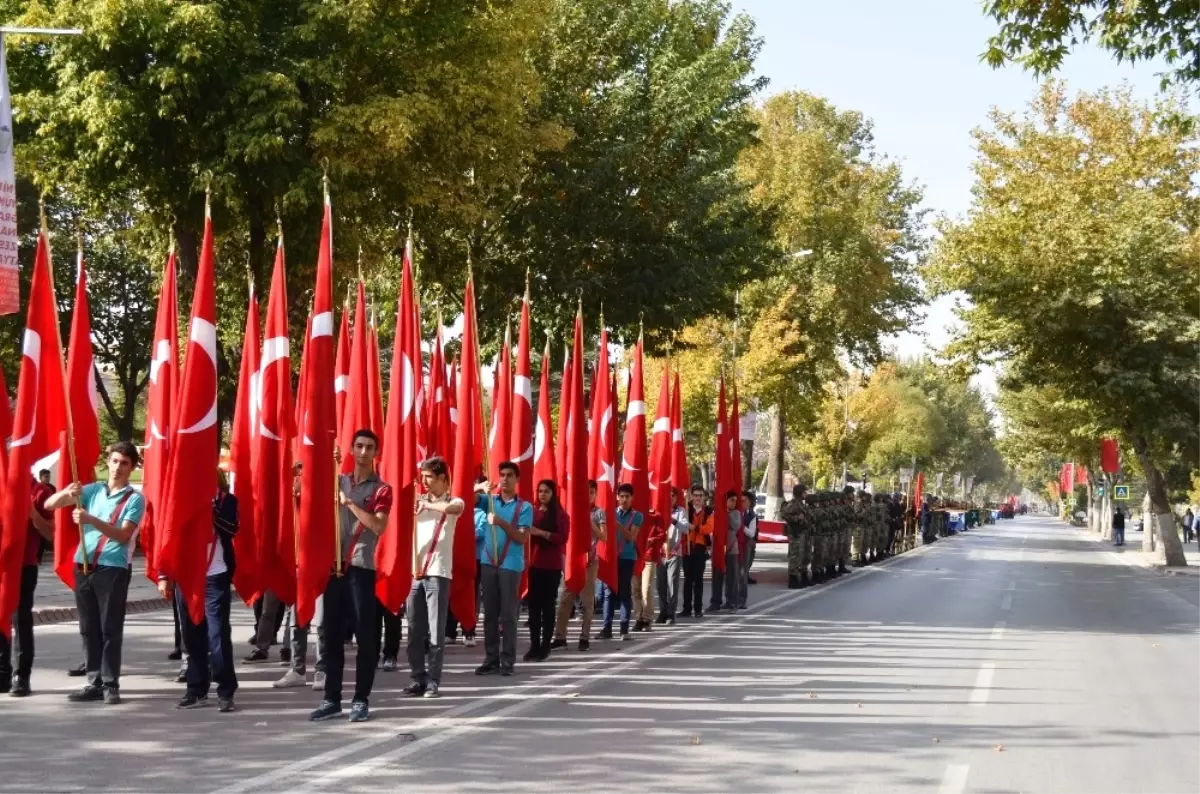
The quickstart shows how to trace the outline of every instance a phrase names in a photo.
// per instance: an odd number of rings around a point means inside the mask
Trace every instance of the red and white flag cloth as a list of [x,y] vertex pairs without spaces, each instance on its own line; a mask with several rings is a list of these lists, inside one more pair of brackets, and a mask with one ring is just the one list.
[[254,286],[250,283],[249,297],[230,444],[230,491],[238,500],[238,532],[232,540],[237,562],[232,586],[246,604],[251,604],[260,594],[259,536],[261,527],[253,479],[258,421],[259,362],[260,344],[260,317]]
[[[561,491],[566,489],[566,454],[568,447],[567,430],[573,408],[569,403],[569,396],[572,392],[571,376],[572,370],[572,360],[571,351],[569,345],[564,349],[564,366],[562,374],[559,407],[559,415],[557,429],[557,441],[553,449],[554,453],[555,469],[558,476],[557,482]],[[591,461],[589,445],[589,458],[588,471],[590,475],[594,468]],[[591,432],[591,425],[589,421],[586,426]]]
[[441,456],[451,467],[453,454],[454,425],[451,414],[452,399],[447,379],[442,332],[442,321],[439,315],[430,366],[428,412],[426,457]]
[[[534,452],[532,387],[530,355],[530,292],[527,284],[522,304],[519,327],[515,376],[513,380],[511,414],[510,442],[508,447],[507,458],[518,465],[520,472],[518,494],[521,499],[528,502],[534,502],[536,485],[533,475]],[[527,569],[532,555],[526,554]]]
[[589,461],[591,468],[591,478],[597,481],[597,507],[606,512],[606,537],[598,542],[598,578],[612,589],[617,590],[618,558],[620,547],[615,515],[615,493],[617,482],[617,463],[615,405],[616,400],[609,373],[608,340],[607,331],[602,329],[596,367],[592,385],[594,391],[592,429],[590,436]]
[[383,444],[382,479],[392,486],[395,496],[384,533],[379,538],[376,554],[376,595],[385,608],[394,614],[399,612],[411,588],[413,577],[414,510],[419,453],[417,443],[418,428],[417,385],[422,375],[422,363],[418,320],[415,310],[415,287],[407,256],[404,262],[390,381],[389,410]]
[[[714,571],[725,571],[725,558],[728,530],[728,516],[725,495],[730,486],[729,471],[729,441],[726,406],[725,382],[722,375],[720,383],[717,412],[715,467],[716,471],[716,486],[712,501],[714,510],[713,515],[713,551],[712,562]],[[719,598],[718,593],[713,598]]]
[[642,341],[640,337],[634,349],[627,399],[620,481],[633,485],[634,491],[632,506],[634,510],[642,513],[644,519],[637,538],[638,557],[635,566],[635,575],[640,574],[644,565],[647,541],[652,527],[647,515],[651,505],[647,466],[646,409],[644,394]]
[[[457,430],[455,437],[452,489],[453,496],[462,499],[468,507],[463,519],[473,514],[470,506],[474,504],[474,475],[482,455],[483,442],[477,336],[475,310],[475,296],[473,280],[469,276],[464,293],[463,326],[461,365],[457,379]],[[451,582],[450,607],[465,632],[474,632],[477,620],[475,572],[477,564],[474,531],[455,531],[453,539],[453,576]]]
[[670,479],[673,486],[679,491],[678,504],[685,505],[690,487],[690,474],[687,461],[684,429],[682,423],[682,395],[679,372],[675,372],[671,403],[671,472]]
[[[581,310],[577,310],[574,330],[571,362],[570,392],[564,396],[563,401],[570,413],[568,424],[567,447],[565,458],[566,470],[561,476],[565,484],[561,500],[570,520],[570,527],[566,545],[565,572],[565,587],[571,593],[581,593],[585,585],[592,541],[591,518],[588,488],[588,437],[585,411],[583,364],[583,322]],[[592,593],[583,593],[583,598],[592,598]],[[543,376],[545,380],[547,366],[543,365]]]
[[301,472],[296,608],[298,625],[308,625],[314,615],[316,599],[322,595],[335,561],[335,523],[337,475],[333,454],[337,431],[335,401],[332,284],[332,213],[327,191],[324,201],[310,333],[307,338],[304,364],[307,368],[302,420],[298,428]]
[[32,473],[43,461],[58,453],[62,435],[68,431],[69,422],[59,330],[48,243],[44,229],[38,240],[31,283],[16,402],[3,496],[3,520],[0,526],[0,636],[9,637],[12,616],[18,606],[20,591],[20,570],[24,555],[29,513]]
[[177,422],[171,433],[171,451],[166,484],[166,501],[163,513],[159,568],[181,590],[193,624],[203,621],[208,547],[213,540],[212,501],[217,489],[216,474],[219,461],[220,431],[217,422],[217,350],[213,237],[210,209],[206,202],[206,216],[179,395]]
[[[82,484],[92,482],[101,451],[97,411],[97,398],[86,271],[83,255],[81,250],[77,255],[77,277],[74,309],[68,342],[66,380],[73,435],[76,476]],[[74,588],[74,555],[80,539],[79,529],[73,519],[72,510],[55,511],[54,569],[60,580],[70,588]],[[58,489],[66,488],[72,481],[71,450],[67,448],[68,439],[64,433],[61,440],[57,477]]]
[[[554,442],[551,417],[550,402],[549,374],[551,359],[549,340],[547,340],[542,360],[537,416],[534,433],[534,456],[533,477],[535,484],[547,479],[560,483],[556,466]],[[583,476],[587,476],[586,462]],[[565,489],[565,473],[562,482]]]
[[500,463],[508,460],[512,412],[512,378],[510,349],[511,339],[510,326],[506,326],[503,344],[494,373],[494,386],[492,398],[491,426],[488,439],[489,449],[489,481],[494,484],[499,480],[498,468]]
[[296,534],[293,462],[296,417],[291,388],[291,369],[285,251],[281,235],[277,247],[267,308],[266,325],[256,380],[256,427],[253,482],[259,520],[257,556],[260,566],[260,590],[271,590],[283,603],[292,604],[296,596]]
[[[738,495],[738,509],[741,510],[742,493],[744,489],[742,473],[742,458],[740,440],[740,417],[736,381],[732,388],[732,399],[728,419],[728,427],[729,445],[727,474],[729,482],[728,489],[736,491]],[[739,559],[746,555],[744,528],[738,534],[738,547]]]
[[155,329],[149,368],[148,402],[143,460],[143,494],[146,504],[145,515],[139,533],[146,560],[146,575],[153,583],[158,579],[157,553],[161,545],[158,516],[165,505],[165,488],[169,455],[170,433],[174,425],[178,379],[178,323],[176,281],[176,258],[173,246],[169,253],[158,298]]
[[671,415],[670,374],[669,367],[664,367],[656,407],[656,414],[652,429],[649,462],[650,509],[658,526],[665,528],[669,525],[672,507],[671,494]]
[[370,314],[370,319],[368,343],[368,359],[369,427],[379,438],[383,438],[385,422],[381,365],[377,329],[373,308]]
[[360,278],[357,284],[354,321],[351,334],[350,373],[344,413],[340,424],[339,443],[342,454],[341,472],[347,474],[353,471],[354,461],[351,453],[354,433],[359,429],[370,428],[370,392],[368,355],[369,351],[369,334],[366,314],[364,285]]
[[340,324],[335,363],[335,400],[337,428],[341,428],[345,413],[345,407],[350,380],[350,366],[351,350],[349,330],[350,306],[348,297],[344,304]]

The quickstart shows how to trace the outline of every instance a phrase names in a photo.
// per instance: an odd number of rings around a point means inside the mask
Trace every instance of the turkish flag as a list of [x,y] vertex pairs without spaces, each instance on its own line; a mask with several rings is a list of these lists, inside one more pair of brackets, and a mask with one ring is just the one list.
[[253,480],[257,429],[257,397],[259,378],[260,319],[256,294],[251,283],[230,444],[230,491],[238,500],[238,533],[232,540],[237,562],[232,584],[245,603],[251,604],[261,593],[258,543],[261,527]]
[[[534,434],[534,455],[533,478],[538,483],[547,479],[565,485],[566,477],[560,482],[556,467],[554,441],[551,431],[552,427],[550,405],[549,371],[551,364],[549,339],[547,341],[542,361],[537,417]],[[583,477],[587,477],[586,461]]]
[[379,438],[383,438],[385,422],[385,417],[383,407],[383,394],[381,364],[374,310],[372,310],[370,320],[368,344],[368,371],[369,411],[369,427]]
[[329,198],[326,193],[318,252],[317,271],[312,313],[311,330],[307,338],[304,364],[307,368],[303,406],[303,418],[298,428],[301,471],[296,607],[297,625],[308,625],[313,617],[316,599],[322,595],[335,562],[335,525],[337,470],[333,456],[337,430],[336,423],[332,287],[332,216]]
[[350,360],[351,352],[349,328],[350,307],[348,297],[344,304],[340,324],[335,363],[335,404],[337,427],[341,428],[345,413],[345,407],[350,380]]
[[493,377],[492,411],[491,424],[489,435],[489,479],[494,485],[499,479],[498,465],[508,459],[511,432],[512,390],[512,381],[510,347],[510,328],[506,327],[503,345]]
[[[15,413],[8,455],[7,476],[3,497],[3,520],[0,526],[0,636],[9,637],[12,616],[19,602],[22,563],[29,519],[32,472],[51,463],[59,452],[61,437],[68,430],[69,422],[57,312],[51,271],[49,247],[44,229],[38,239],[30,290]],[[60,466],[69,465],[67,461],[61,461]]]
[[[716,474],[716,487],[713,496],[713,553],[712,562],[714,571],[725,571],[725,559],[728,530],[728,514],[725,495],[730,486],[729,467],[729,440],[725,385],[723,375],[720,382],[718,400],[715,462]],[[720,601],[720,594],[715,594],[713,599]]]
[[460,521],[465,522],[453,538],[453,576],[451,582],[450,607],[466,633],[475,631],[477,614],[475,573],[477,564],[474,528],[474,473],[482,453],[482,423],[479,410],[480,400],[478,350],[475,311],[475,296],[473,280],[468,278],[464,294],[463,327],[461,365],[457,381],[457,430],[455,437],[452,490],[453,496],[463,499],[466,509]]
[[[567,437],[566,472],[562,475],[566,485],[561,501],[567,512],[570,526],[565,551],[566,589],[573,593],[581,593],[583,598],[592,598],[594,594],[581,592],[585,584],[592,539],[591,514],[588,485],[588,437],[584,413],[583,336],[582,311],[577,311],[574,330],[572,364],[570,383],[571,393],[563,400],[570,406],[570,418]],[[543,365],[543,379],[547,374],[547,367]],[[545,404],[548,413],[548,400]]]
[[451,395],[447,380],[442,333],[442,321],[439,315],[430,365],[427,434],[427,457],[439,456],[451,466],[453,453],[454,425],[451,415]]
[[919,512],[922,501],[924,482],[924,472],[919,472],[916,477],[913,503],[916,507],[917,511]]
[[[570,405],[572,362],[570,349],[568,346],[564,352],[564,367],[562,375],[560,391],[559,414],[557,429],[557,444],[553,447],[554,461],[554,466],[560,491],[565,490],[566,484],[566,454],[568,446],[567,431],[573,406]],[[589,456],[588,471],[590,476],[593,469],[591,461],[589,448]],[[590,421],[587,425],[590,433]]]
[[[519,327],[516,369],[512,392],[510,440],[507,458],[517,464],[520,471],[518,494],[522,500],[532,502],[535,497],[535,485],[533,471],[534,453],[532,388],[530,354],[530,294],[527,286],[522,305]],[[532,555],[526,555],[527,567]]]
[[256,426],[252,478],[258,513],[257,559],[260,569],[258,586],[260,590],[270,590],[285,604],[295,604],[297,585],[297,545],[296,506],[293,492],[295,441],[297,433],[296,415],[291,388],[291,369],[285,251],[281,237],[276,252],[268,303],[261,358],[256,376]]
[[647,463],[646,424],[646,408],[644,392],[642,341],[640,337],[634,348],[628,387],[620,482],[630,484],[634,487],[633,509],[642,513],[644,519],[637,538],[638,557],[635,566],[635,575],[640,575],[645,563],[646,546],[653,523],[648,519],[651,501]]
[[453,460],[453,441],[457,436],[459,420],[457,402],[457,376],[458,364],[456,360],[451,359],[447,368],[448,372],[448,385],[446,391],[446,400],[448,404],[448,412],[451,431],[450,435],[451,443],[446,458],[451,465]]
[[[74,444],[74,473],[70,464],[72,452],[66,445],[68,440],[65,434],[61,437],[57,482],[59,489],[67,487],[75,477],[82,483],[91,483],[101,452],[97,412],[96,388],[86,270],[82,251],[77,254],[77,278],[74,308],[68,343],[66,379]],[[72,510],[55,511],[54,548],[54,565],[56,574],[69,588],[74,589],[74,555],[80,539],[79,529],[73,519]]]
[[213,237],[210,209],[206,205],[206,216],[182,375],[176,426],[172,430],[172,442],[166,482],[166,506],[162,516],[159,568],[181,590],[193,624],[203,621],[208,545],[216,541],[212,517],[212,501],[217,489],[216,476],[219,461],[220,441],[217,419],[217,344],[215,321],[215,283]]
[[[160,546],[157,516],[164,506],[170,435],[174,422],[178,375],[178,323],[176,285],[176,259],[173,247],[168,256],[157,304],[156,321],[149,372],[148,402],[143,460],[143,494],[146,504],[145,515],[140,529],[141,541],[146,560],[146,577],[157,583],[157,553]],[[67,585],[74,588],[73,574]]]
[[[740,442],[740,416],[736,381],[733,385],[732,403],[728,420],[728,433],[730,438],[728,464],[727,472],[729,483],[728,489],[736,491],[738,495],[737,503],[741,511],[742,490],[744,490],[741,447]],[[746,552],[745,546],[746,542],[744,531],[740,531],[738,535],[738,548],[739,558],[743,558]]]
[[685,440],[682,422],[682,395],[679,372],[675,372],[671,402],[671,471],[670,480],[672,484],[679,492],[678,504],[686,505],[687,493],[690,488],[690,474],[687,461]]
[[[313,321],[312,315],[310,312],[306,321],[306,326],[302,344],[301,359],[294,410],[294,420],[293,427],[296,431],[292,443],[293,460],[299,462],[300,458],[300,431],[304,418],[304,400],[307,393],[307,365],[308,341],[311,336]],[[297,508],[298,511],[298,499],[296,499]]]
[[349,381],[344,411],[340,426],[339,443],[342,454],[341,473],[346,474],[353,472],[354,460],[352,453],[354,434],[360,429],[370,429],[370,392],[368,355],[369,351],[369,335],[366,318],[364,285],[360,278],[357,284],[355,311],[351,345]]
[[[597,483],[596,506],[604,511],[606,516],[606,536],[598,542],[598,578],[612,589],[617,590],[619,543],[615,514],[615,492],[617,481],[616,467],[617,463],[615,410],[615,395],[609,375],[608,340],[607,331],[602,328],[596,368],[592,385],[594,391],[592,431],[589,435],[589,460],[591,476]],[[582,367],[575,371],[582,372]]]
[[[381,603],[394,614],[399,612],[412,586],[414,558],[413,554],[417,468],[419,464],[417,386],[422,374],[419,322],[415,309],[415,294],[410,261],[406,255],[402,268],[402,279],[390,381],[389,409],[383,443],[382,479],[393,487],[395,498],[384,533],[379,538],[376,554],[376,594]],[[432,627],[437,631],[445,627]]]
[[672,510],[671,487],[671,461],[672,453],[670,375],[669,367],[664,366],[660,386],[650,444],[649,468],[650,510],[657,525],[665,529],[669,523]]

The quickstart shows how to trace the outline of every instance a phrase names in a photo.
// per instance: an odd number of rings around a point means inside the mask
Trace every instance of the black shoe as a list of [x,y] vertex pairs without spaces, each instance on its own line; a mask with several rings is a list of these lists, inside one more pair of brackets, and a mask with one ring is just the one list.
[[285,664],[290,662],[291,656],[291,651],[289,647],[284,647],[280,649],[280,661]]
[[499,672],[500,668],[498,664],[493,662],[486,662],[486,661],[475,670],[475,674],[480,676],[494,674]]
[[230,713],[236,710],[233,699],[232,698],[218,697],[218,713]]
[[385,672],[394,672],[396,668],[396,658],[388,656],[383,658],[382,669]]
[[567,640],[564,638],[553,638],[549,648],[554,649],[563,648],[567,647]]
[[685,618],[690,618],[692,617],[692,613],[690,610],[686,610],[680,613],[680,617]]
[[310,721],[324,721],[339,716],[342,712],[340,704],[329,700],[325,700],[317,708],[310,713],[309,718]]
[[268,661],[269,655],[267,651],[257,648],[242,660],[246,663],[259,663]]
[[537,661],[539,656],[539,651],[533,648],[529,648],[523,656],[522,659],[524,662],[528,662]]
[[806,572],[800,575],[799,586],[802,589],[811,586],[812,582],[811,582]]
[[414,682],[401,690],[401,694],[408,697],[419,697],[423,696],[427,689],[427,686],[420,683]]
[[91,702],[104,700],[105,696],[104,690],[99,686],[88,685],[80,690],[71,693],[67,696],[68,702]]
[[201,696],[189,693],[184,695],[182,699],[176,705],[176,709],[191,709],[204,707],[208,705],[209,701],[207,695]]
[[121,698],[118,690],[113,688],[105,688],[103,696],[103,700],[106,705],[116,705],[121,703]]
[[11,697],[26,697],[32,695],[28,679],[21,677],[17,677],[13,682],[9,693]]
[[78,677],[86,675],[87,672],[86,663],[81,663],[77,666],[67,670],[67,675],[73,677]]
[[186,666],[182,667],[175,678],[176,683],[187,683],[187,670]]
[[508,677],[514,675],[514,669],[511,667],[500,667],[500,675],[504,677]]
[[7,677],[0,680],[0,694],[4,694],[9,693],[12,687],[12,679]]
[[177,648],[171,652],[167,655],[167,659],[173,661],[178,661],[182,659],[182,650]]
[[800,577],[793,575],[789,575],[788,578],[788,584],[787,582],[788,589],[799,589],[803,587]]
[[663,625],[667,623],[667,616],[663,615],[659,615],[655,621],[656,624]]
[[597,634],[597,638],[604,640],[609,640],[613,638],[613,632],[611,627],[605,627]]
[[585,639],[580,639],[578,645],[578,651],[583,652],[587,652],[590,648],[590,644],[589,640]]
[[363,701],[353,701],[351,705],[348,721],[352,723],[365,722],[369,720],[369,708],[367,703]]
[[544,646],[540,651],[536,657],[536,661],[543,662],[547,660],[550,656],[551,652],[548,646]]
[[754,578],[749,576],[748,580],[748,584],[751,585],[755,585],[759,582]]
[[844,563],[840,563],[838,569],[838,573],[839,575],[843,574],[848,573],[848,570]]

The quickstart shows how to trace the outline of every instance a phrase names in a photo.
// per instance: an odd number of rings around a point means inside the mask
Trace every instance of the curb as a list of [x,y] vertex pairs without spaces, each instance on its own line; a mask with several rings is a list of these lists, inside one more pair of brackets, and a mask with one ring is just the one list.
[[[33,610],[33,622],[34,626],[50,625],[74,621],[78,621],[78,607],[48,607]],[[126,614],[137,614],[157,611],[168,608],[171,602],[159,596],[154,598],[131,600],[127,601]]]
[[1145,551],[1115,551],[1102,536],[1098,536],[1081,528],[1072,527],[1079,536],[1096,544],[1128,567],[1139,568],[1164,576],[1195,576],[1200,577],[1200,567],[1189,564],[1185,567],[1174,567],[1156,563],[1147,558]]

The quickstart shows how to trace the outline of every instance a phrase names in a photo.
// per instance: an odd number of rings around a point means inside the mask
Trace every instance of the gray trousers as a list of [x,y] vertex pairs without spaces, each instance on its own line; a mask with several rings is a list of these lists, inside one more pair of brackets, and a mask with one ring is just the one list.
[[679,556],[667,558],[657,566],[657,586],[660,610],[659,617],[664,618],[674,618],[677,613],[681,566],[681,560]]
[[519,603],[520,572],[500,569],[485,563],[481,563],[481,588],[484,616],[484,635],[485,663],[497,664],[502,668],[510,669],[515,665]]
[[[275,595],[273,591],[267,590],[262,596],[263,604],[255,644],[256,648],[264,652],[268,652],[275,633],[275,621],[278,614],[287,608]],[[288,642],[285,637],[284,644]]]
[[741,576],[741,571],[735,541],[732,552],[728,551],[725,556],[724,593],[724,603],[726,608],[731,608],[739,604],[739,595]]
[[746,608],[748,599],[748,591],[750,564],[751,560],[748,547],[746,557],[738,562],[737,591],[736,605],[740,608]]
[[314,617],[310,626],[295,626],[296,610],[295,606],[288,606],[284,624],[284,643],[290,645],[291,651],[290,665],[292,670],[301,675],[306,674],[306,660],[310,630],[316,629],[316,661],[313,669],[320,672],[325,672],[325,638],[322,625],[323,611],[323,596],[318,596]]
[[444,631],[449,606],[450,580],[444,577],[431,576],[413,582],[407,602],[406,612],[409,631],[407,647],[407,654],[412,680],[424,687],[430,683],[440,685],[445,645]]

